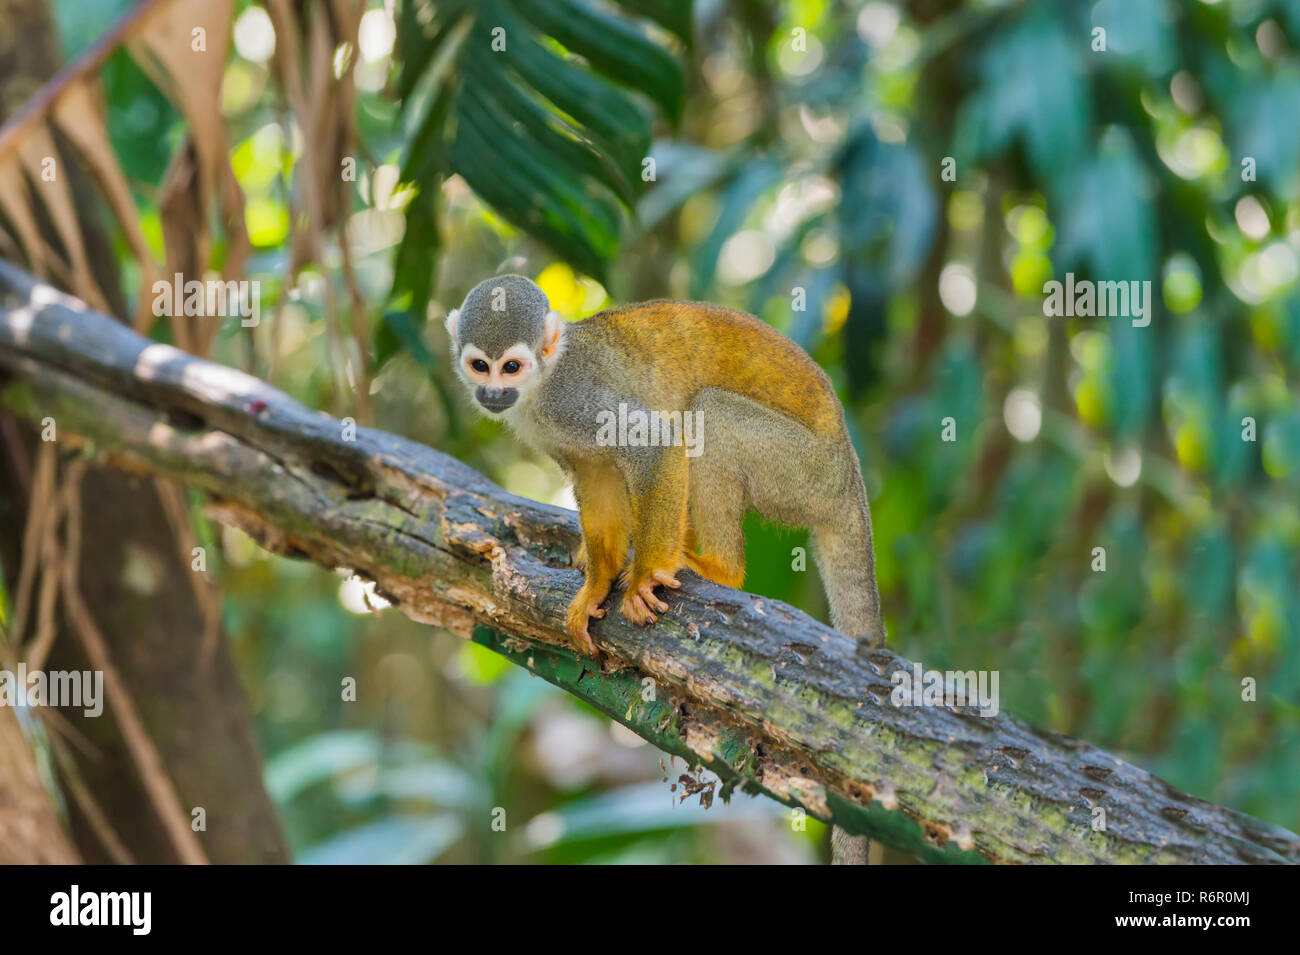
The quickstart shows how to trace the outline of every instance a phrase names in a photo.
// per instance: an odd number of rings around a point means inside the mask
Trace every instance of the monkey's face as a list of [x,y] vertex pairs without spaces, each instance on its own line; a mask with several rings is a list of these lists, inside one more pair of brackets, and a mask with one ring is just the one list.
[[476,341],[473,337],[455,334],[456,315],[453,311],[448,328],[453,331],[453,359],[457,374],[469,389],[478,407],[491,417],[505,417],[513,410],[525,406],[540,383],[544,374],[554,363],[559,354],[564,320],[553,311],[545,318],[543,340],[533,344],[518,341],[504,348],[500,342],[490,340]]
[[482,281],[467,296],[463,305],[448,315],[446,326],[451,340],[453,361],[458,375],[469,389],[479,407],[491,417],[508,417],[511,412],[526,405],[533,391],[559,355],[565,321],[551,309],[546,295],[538,286],[523,276],[509,275]]
[[491,357],[481,348],[473,344],[466,344],[460,349],[459,370],[463,379],[472,389],[475,400],[484,411],[493,416],[502,415],[518,402],[523,391],[535,384],[538,361],[530,348],[522,344],[516,344],[496,358]]

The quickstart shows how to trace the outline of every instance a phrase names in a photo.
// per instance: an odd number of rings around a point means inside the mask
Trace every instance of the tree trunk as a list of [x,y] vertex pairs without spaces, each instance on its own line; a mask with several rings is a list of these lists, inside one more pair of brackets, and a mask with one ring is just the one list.
[[[209,659],[204,659],[204,617],[184,558],[154,481],[91,467],[82,481],[80,592],[99,632],[186,811],[201,806],[207,813],[207,831],[196,834],[209,861],[220,863],[286,862],[289,856],[279,821],[263,786],[261,762],[241,689],[224,641],[217,640]],[[78,710],[64,710],[61,715],[94,745],[92,755],[73,745],[78,780],[64,780],[90,794],[104,818],[93,825],[79,801],[68,799],[73,838],[87,862],[113,861],[101,834],[106,822],[135,862],[170,863],[179,859],[150,802],[109,707],[100,719],[88,719]],[[56,40],[45,0],[11,0],[4,13],[8,28],[0,31],[0,116],[14,112],[56,69]],[[9,422],[0,422],[0,554],[7,580],[16,581],[28,501],[23,472],[29,472],[36,435]],[[47,667],[54,669],[85,669],[89,664],[64,614]],[[84,226],[91,262],[111,263],[96,274],[111,303],[121,299],[105,239]],[[15,724],[13,733],[0,732],[0,749],[23,742]],[[74,170],[67,171],[75,189],[84,189]],[[0,766],[21,761],[0,752]],[[23,188],[23,183],[3,183],[0,188]]]
[[15,709],[0,706],[0,865],[62,863],[78,862],[77,854],[63,830],[48,793],[42,784],[33,753],[19,725]]

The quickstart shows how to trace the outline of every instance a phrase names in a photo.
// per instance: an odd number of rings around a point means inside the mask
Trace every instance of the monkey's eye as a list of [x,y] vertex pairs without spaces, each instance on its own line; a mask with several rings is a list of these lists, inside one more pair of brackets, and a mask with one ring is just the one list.
[[487,362],[482,359],[475,359],[470,362],[471,369],[481,374],[487,374],[490,370]]
[[513,375],[520,371],[521,365],[518,360],[508,360],[503,366],[503,372],[506,374]]

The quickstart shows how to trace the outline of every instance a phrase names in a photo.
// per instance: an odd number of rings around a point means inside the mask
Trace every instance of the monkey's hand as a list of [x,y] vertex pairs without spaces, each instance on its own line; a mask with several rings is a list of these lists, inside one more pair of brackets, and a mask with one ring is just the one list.
[[588,559],[587,550],[585,541],[581,541],[572,555],[572,566],[580,570],[585,572]]
[[632,575],[630,579],[620,607],[621,613],[626,619],[635,624],[644,625],[658,621],[655,611],[662,613],[668,611],[668,606],[654,594],[654,589],[658,584],[676,589],[682,585],[675,575],[677,567],[671,568],[654,570]]
[[608,592],[596,595],[585,582],[568,608],[567,621],[567,628],[573,643],[579,653],[594,657],[598,656],[598,651],[588,631],[589,618],[602,619],[606,612],[600,606]]

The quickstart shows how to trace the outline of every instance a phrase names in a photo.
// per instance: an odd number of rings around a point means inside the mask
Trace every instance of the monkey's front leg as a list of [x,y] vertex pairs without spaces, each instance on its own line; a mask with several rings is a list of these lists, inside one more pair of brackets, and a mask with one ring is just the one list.
[[597,656],[597,650],[588,630],[590,617],[603,618],[605,611],[599,607],[608,595],[614,581],[625,562],[630,539],[631,517],[627,491],[622,475],[613,464],[592,463],[574,473],[574,486],[583,538],[584,583],[568,608],[567,628],[579,653]]
[[669,447],[660,451],[652,458],[638,462],[645,468],[632,474],[630,482],[631,490],[633,560],[620,610],[626,619],[640,625],[656,622],[658,613],[667,612],[668,606],[654,594],[655,586],[681,587],[675,573],[683,566],[683,556],[687,539],[687,462],[682,448]]

